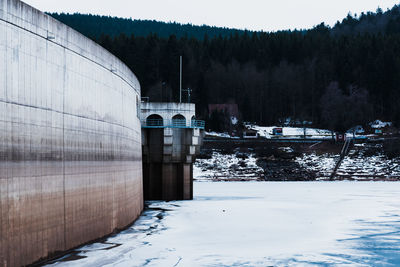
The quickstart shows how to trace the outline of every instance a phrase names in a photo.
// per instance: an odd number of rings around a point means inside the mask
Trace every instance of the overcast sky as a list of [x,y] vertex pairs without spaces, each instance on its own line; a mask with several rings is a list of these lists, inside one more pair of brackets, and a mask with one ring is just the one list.
[[97,14],[137,19],[146,19],[170,22],[191,23],[197,25],[208,24],[206,25],[255,30],[273,31],[288,29],[301,29],[310,28],[322,22],[332,25],[338,20],[343,19],[348,13],[359,14],[363,11],[375,11],[378,6],[384,10],[398,4],[400,0],[24,0],[29,4],[42,11],[57,12],[73,12]]

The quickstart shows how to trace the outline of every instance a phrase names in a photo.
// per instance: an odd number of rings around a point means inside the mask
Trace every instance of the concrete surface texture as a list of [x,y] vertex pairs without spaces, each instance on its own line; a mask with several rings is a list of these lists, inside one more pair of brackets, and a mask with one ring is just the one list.
[[144,189],[144,195],[146,200],[189,200],[193,198],[193,163],[201,145],[201,131],[197,128],[193,129],[181,128],[142,128],[143,173]]
[[87,38],[41,12],[17,0],[0,0],[0,266],[18,266],[25,265],[111,233],[116,229],[126,227],[139,216],[143,208],[141,133],[139,116],[140,85],[134,74],[114,56]]

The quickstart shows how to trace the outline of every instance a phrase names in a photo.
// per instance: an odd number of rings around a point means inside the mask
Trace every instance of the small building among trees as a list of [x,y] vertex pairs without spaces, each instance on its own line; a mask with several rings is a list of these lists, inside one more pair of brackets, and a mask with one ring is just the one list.
[[226,132],[224,131],[232,132],[234,127],[238,125],[239,119],[239,110],[237,104],[208,104],[208,112],[209,116],[208,123],[208,128],[218,132]]

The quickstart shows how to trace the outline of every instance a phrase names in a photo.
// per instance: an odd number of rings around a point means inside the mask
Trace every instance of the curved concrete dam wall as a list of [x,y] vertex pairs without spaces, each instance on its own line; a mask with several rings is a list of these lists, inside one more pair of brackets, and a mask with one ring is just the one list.
[[66,250],[111,233],[116,229],[125,227],[134,221],[143,209],[141,131],[138,108],[140,96],[140,85],[133,73],[113,55],[80,34],[48,16],[17,0],[0,0],[0,266],[18,266],[31,263],[60,251]]

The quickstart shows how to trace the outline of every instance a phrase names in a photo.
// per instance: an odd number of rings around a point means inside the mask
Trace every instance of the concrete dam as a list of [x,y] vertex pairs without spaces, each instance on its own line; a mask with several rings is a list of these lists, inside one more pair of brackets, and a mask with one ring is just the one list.
[[140,105],[140,85],[134,74],[117,58],[91,40],[43,13],[17,0],[0,0],[0,266],[23,266],[109,234],[132,223],[140,214],[143,208],[142,150],[141,145]]
[[0,0],[0,266],[24,266],[54,256],[86,243],[108,235],[133,223],[140,215],[144,207],[144,200],[185,200],[193,198],[193,162],[199,150],[204,122],[195,119],[195,105],[188,103],[160,103],[142,102],[139,81],[129,68],[113,55],[94,42],[58,21],[18,0]]

